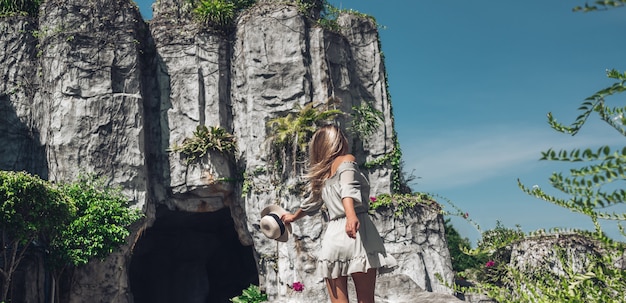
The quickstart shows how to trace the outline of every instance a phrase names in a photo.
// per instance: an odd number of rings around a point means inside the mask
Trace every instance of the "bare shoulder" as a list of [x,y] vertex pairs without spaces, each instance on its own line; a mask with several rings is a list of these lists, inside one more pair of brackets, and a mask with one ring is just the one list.
[[338,166],[345,162],[356,162],[356,158],[351,154],[345,154],[347,155],[338,156],[333,162],[331,168],[331,176],[334,175],[337,170]]
[[340,162],[356,162],[356,157],[355,159],[354,155],[350,154],[347,154],[339,157],[344,159]]
[[348,162],[356,162],[356,158],[351,154],[345,154],[347,155],[338,156],[333,162],[333,167],[338,167],[341,163]]
[[355,162],[356,160],[356,158],[351,154],[345,154],[347,155],[342,155],[337,157],[333,162],[335,164],[340,164],[344,162]]

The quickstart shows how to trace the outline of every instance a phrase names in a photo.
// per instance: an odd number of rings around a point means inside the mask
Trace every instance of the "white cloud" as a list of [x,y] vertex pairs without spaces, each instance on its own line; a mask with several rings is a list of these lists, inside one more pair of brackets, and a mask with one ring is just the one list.
[[451,188],[473,184],[508,173],[530,169],[537,163],[542,151],[552,148],[557,150],[564,149],[594,147],[601,145],[622,143],[624,138],[607,131],[606,128],[600,130],[593,128],[575,136],[560,134],[548,128],[539,129],[504,126],[493,126],[488,128],[456,130],[440,130],[429,132],[420,132],[415,139],[410,142],[403,142],[400,137],[405,165],[405,170],[409,172],[414,171],[414,175],[419,177],[418,183],[420,190],[432,191]]

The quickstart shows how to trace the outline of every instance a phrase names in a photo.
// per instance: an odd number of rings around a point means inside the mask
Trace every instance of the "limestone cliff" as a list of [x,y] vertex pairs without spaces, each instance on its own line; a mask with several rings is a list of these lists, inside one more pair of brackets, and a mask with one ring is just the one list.
[[[338,17],[338,30],[328,30],[317,25],[299,11],[298,6],[284,1],[261,1],[241,14],[231,34],[200,26],[190,15],[187,0],[159,0],[154,7],[154,19],[146,24],[130,0],[48,0],[43,3],[38,21],[24,17],[0,18],[0,107],[6,112],[0,119],[0,170],[26,170],[53,181],[71,180],[84,171],[106,176],[112,185],[121,185],[134,206],[143,209],[147,216],[142,229],[134,234],[127,246],[103,262],[95,261],[74,272],[72,283],[63,286],[65,302],[223,302],[251,283],[259,283],[273,302],[309,302],[326,300],[325,286],[315,274],[315,255],[325,223],[320,215],[305,218],[295,224],[293,236],[286,244],[268,240],[258,230],[261,209],[273,203],[294,211],[302,200],[301,181],[302,164],[293,171],[274,173],[266,123],[308,104],[339,100],[337,107],[347,113],[368,101],[384,115],[383,124],[370,136],[362,139],[348,132],[358,162],[363,163],[379,159],[395,151],[393,119],[376,25],[369,18],[347,13]],[[434,276],[438,274],[451,283],[453,274],[444,236],[443,221],[437,206],[421,206],[399,217],[383,209],[374,216],[389,251],[398,259],[400,268],[380,279],[377,302],[411,302],[425,290],[443,302],[456,301]],[[223,127],[235,136],[239,150],[233,156],[213,152],[192,164],[169,148],[191,136],[198,125]],[[392,191],[393,166],[387,163],[365,170],[372,185],[372,196]],[[43,302],[44,283],[21,295],[26,302]],[[349,127],[352,117],[346,114],[335,121],[345,129]],[[295,281],[303,282],[306,290],[297,293],[289,287]]]

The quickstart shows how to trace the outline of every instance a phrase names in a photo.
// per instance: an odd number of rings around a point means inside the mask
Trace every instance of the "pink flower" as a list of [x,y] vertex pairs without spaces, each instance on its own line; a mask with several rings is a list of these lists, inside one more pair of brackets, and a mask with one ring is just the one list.
[[487,267],[493,267],[495,264],[496,263],[492,260],[490,260],[484,265]]
[[467,212],[463,214],[463,218],[466,219],[469,217],[469,212],[468,214]]
[[377,198],[372,196],[371,198],[370,196],[370,201],[372,202],[376,202],[377,200]]
[[292,285],[292,289],[295,291],[299,292],[303,291],[304,287],[304,285],[300,282],[294,282]]

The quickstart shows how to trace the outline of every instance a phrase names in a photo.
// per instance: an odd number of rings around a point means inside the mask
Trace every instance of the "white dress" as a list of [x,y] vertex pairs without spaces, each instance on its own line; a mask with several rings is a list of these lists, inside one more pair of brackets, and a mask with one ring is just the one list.
[[[347,276],[353,273],[364,272],[372,268],[377,268],[379,273],[389,271],[396,267],[396,261],[391,255],[387,254],[381,237],[378,231],[368,215],[370,186],[365,176],[359,171],[356,163],[348,161],[340,164],[335,174],[325,181],[322,191],[322,201],[305,201],[301,206],[302,210],[308,214],[318,211],[322,205],[326,205],[330,220],[322,239],[320,251],[318,257],[318,272],[325,278],[335,279],[341,276]],[[355,239],[350,238],[345,231],[346,221],[342,200],[345,196],[353,199],[356,213],[359,220],[360,226]]]

